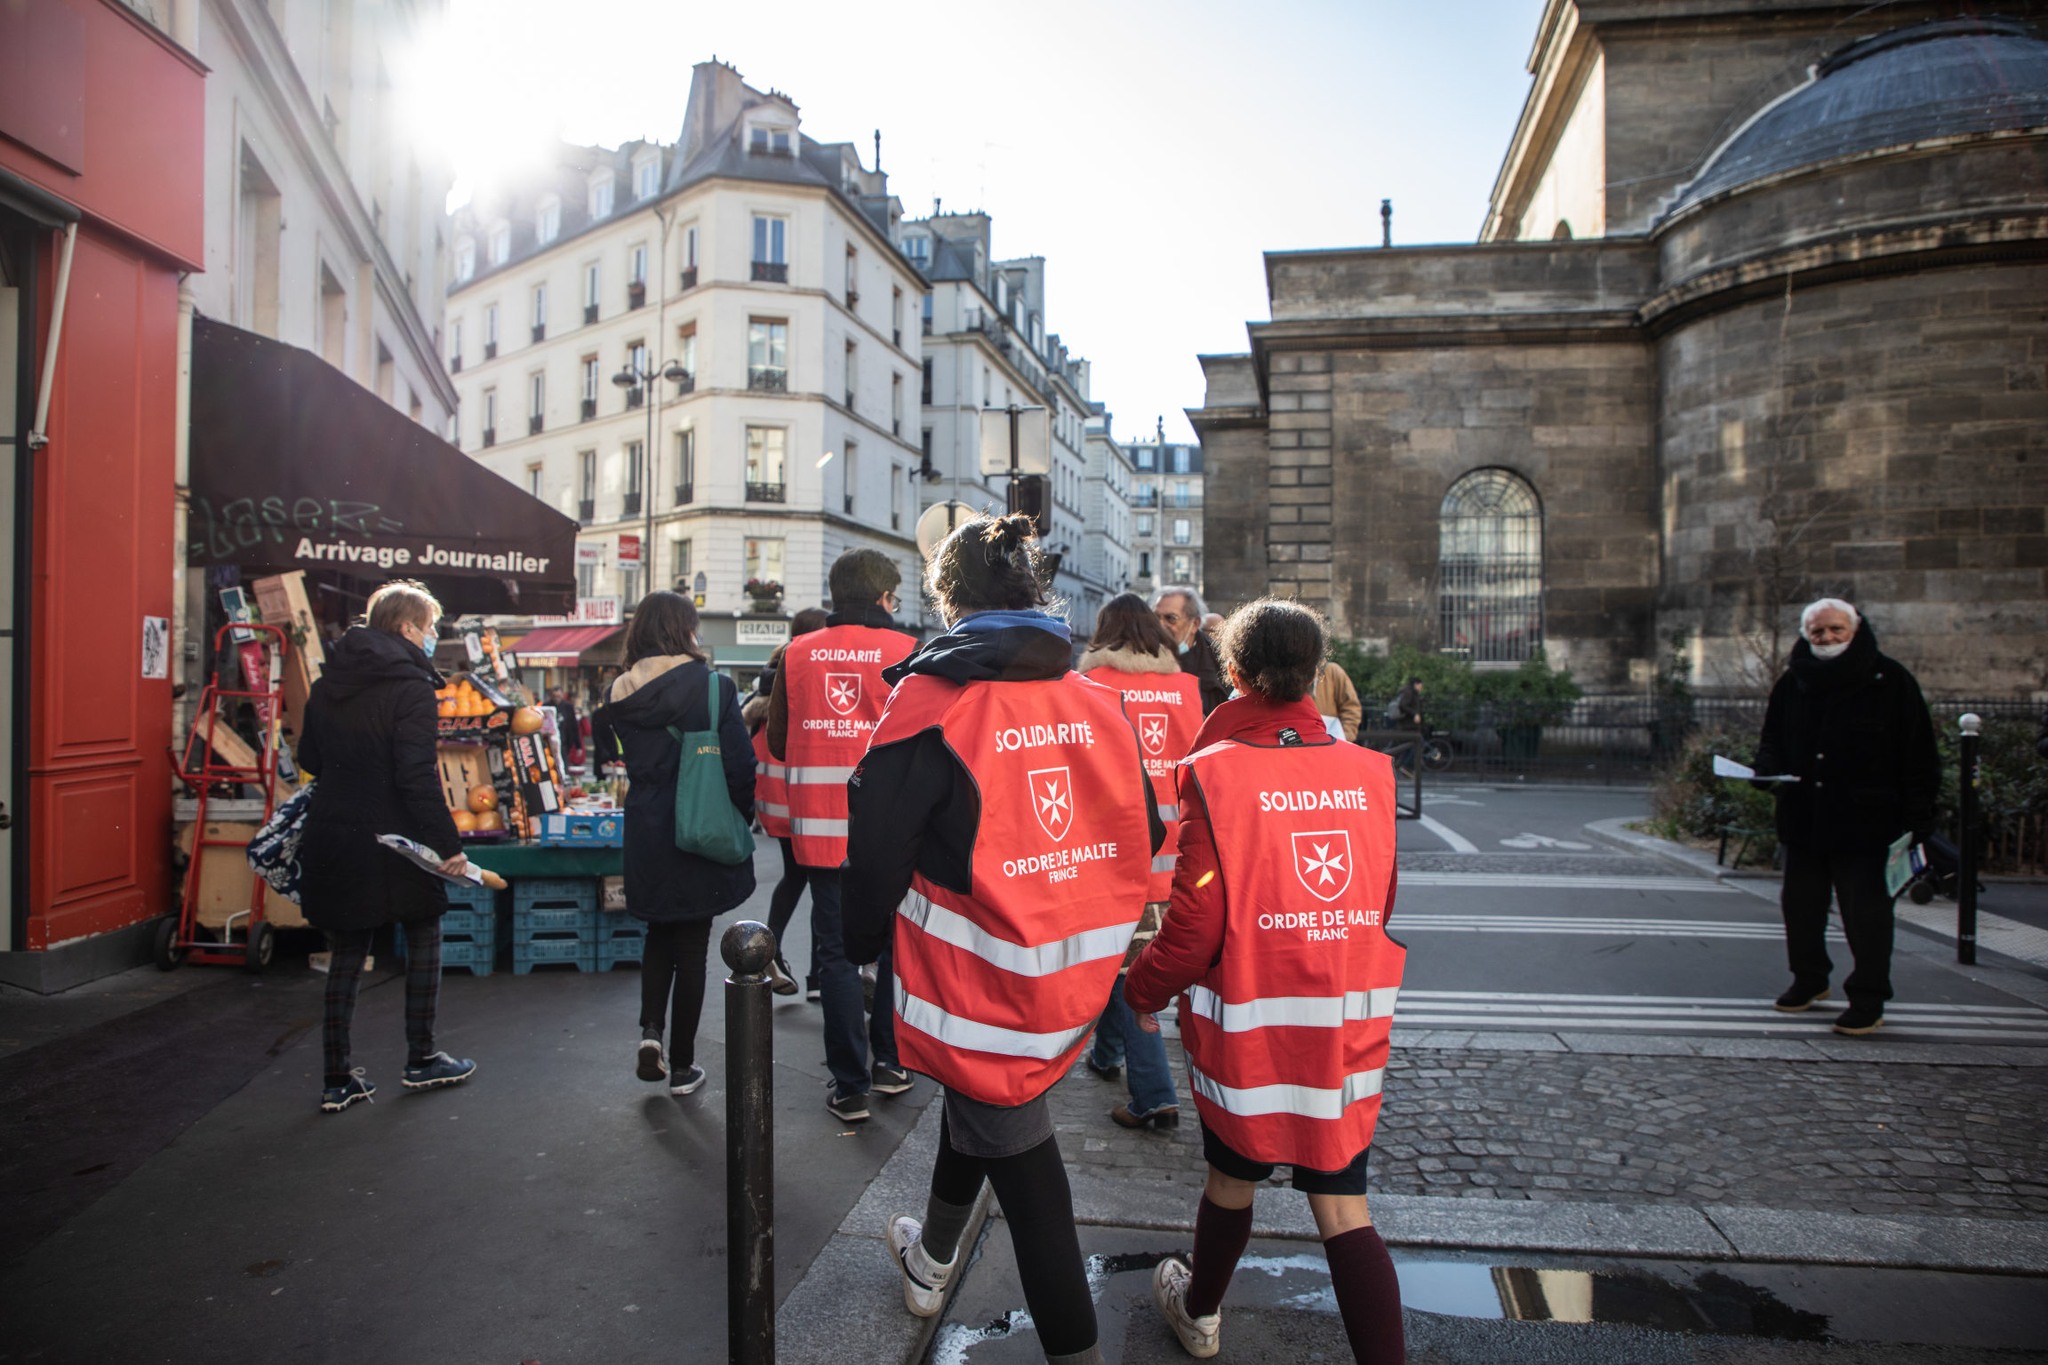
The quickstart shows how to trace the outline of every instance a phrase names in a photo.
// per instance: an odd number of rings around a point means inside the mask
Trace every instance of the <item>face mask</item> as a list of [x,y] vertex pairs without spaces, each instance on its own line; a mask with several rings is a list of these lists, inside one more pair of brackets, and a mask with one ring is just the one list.
[[1825,661],[1835,659],[1844,653],[1848,647],[1850,641],[1844,641],[1836,644],[1826,645],[1810,645],[1811,653],[1818,659]]
[[1177,653],[1181,654],[1185,654],[1189,651],[1191,647],[1189,643],[1183,642],[1177,645]]

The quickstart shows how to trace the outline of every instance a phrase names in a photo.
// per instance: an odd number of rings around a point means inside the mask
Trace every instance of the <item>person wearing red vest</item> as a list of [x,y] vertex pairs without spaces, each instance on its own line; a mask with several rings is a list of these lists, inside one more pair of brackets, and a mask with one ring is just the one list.
[[[782,855],[783,874],[771,896],[768,924],[778,946],[770,971],[771,986],[777,995],[794,995],[799,991],[783,950],[784,935],[812,872],[795,861],[791,832],[784,764],[769,751],[766,728],[774,680],[780,671],[786,644],[773,653],[742,713],[752,735],[756,761],[756,812],[762,831],[777,842]],[[793,639],[824,628],[828,617],[822,609],[808,608],[796,612],[790,620]],[[811,1001],[821,1000],[814,949],[806,980],[806,994]]]
[[[1163,625],[1141,597],[1126,593],[1111,599],[1098,611],[1091,640],[1077,667],[1085,677],[1123,692],[1126,712],[1138,730],[1143,762],[1166,829],[1166,841],[1154,857],[1144,913],[1124,965],[1155,935],[1169,897],[1176,857],[1178,816],[1174,782],[1175,765],[1188,753],[1203,718],[1198,678],[1180,669],[1174,644]],[[1177,1127],[1180,1109],[1163,1037],[1140,1029],[1124,999],[1120,974],[1101,1016],[1087,1060],[1093,1073],[1110,1081],[1128,1064],[1129,1102],[1114,1105],[1109,1117],[1122,1127]]]
[[1205,1359],[1219,1350],[1220,1302],[1250,1234],[1253,1190],[1281,1164],[1290,1165],[1318,1223],[1351,1348],[1360,1361],[1399,1362],[1406,1356],[1395,1267],[1368,1216],[1367,1163],[1406,950],[1386,934],[1395,892],[1395,783],[1387,756],[1332,740],[1309,694],[1327,649],[1321,617],[1297,603],[1266,598],[1238,610],[1222,628],[1224,674],[1241,695],[1211,712],[1179,772],[1180,852],[1169,915],[1128,973],[1124,996],[1144,1027],[1175,997],[1210,1173],[1198,1210],[1192,1266],[1169,1257],[1155,1269],[1154,1299],[1190,1355]]
[[[901,575],[894,563],[877,550],[859,548],[837,557],[827,577],[835,608],[824,629],[791,639],[773,685],[766,733],[770,756],[783,761],[795,863],[810,872],[812,948],[820,985],[826,1060],[832,1079],[825,1106],[842,1123],[867,1120],[869,1092],[895,1096],[911,1089],[912,1077],[899,1065],[889,1000],[891,961],[887,942],[867,957],[848,956],[842,925],[840,869],[847,851],[847,780],[864,751],[888,700],[884,670],[908,656],[916,641],[896,627],[893,617]],[[860,964],[876,963],[876,1008],[865,1005]]]
[[1046,1094],[1084,1048],[1142,911],[1151,859],[1164,837],[1121,695],[1070,672],[1071,640],[1065,622],[1047,612],[1041,559],[1028,515],[968,521],[937,547],[927,563],[927,587],[950,628],[888,674],[896,690],[849,787],[849,845],[845,881],[848,952],[861,956],[894,939],[896,1035],[902,1062],[944,1086],[940,1141],[924,1217],[892,1216],[885,1230],[911,1313],[936,1316],[957,1264],[961,1234],[986,1177],[1009,1225],[1025,1298],[1049,1361],[1097,1362],[1096,1321]]

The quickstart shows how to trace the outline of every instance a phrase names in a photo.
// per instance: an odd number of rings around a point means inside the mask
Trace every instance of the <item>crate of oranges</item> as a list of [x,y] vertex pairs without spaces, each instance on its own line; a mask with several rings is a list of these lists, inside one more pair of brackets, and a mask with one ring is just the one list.
[[513,702],[489,680],[476,675],[462,675],[437,691],[437,735],[443,740],[483,740],[501,736],[509,730]]

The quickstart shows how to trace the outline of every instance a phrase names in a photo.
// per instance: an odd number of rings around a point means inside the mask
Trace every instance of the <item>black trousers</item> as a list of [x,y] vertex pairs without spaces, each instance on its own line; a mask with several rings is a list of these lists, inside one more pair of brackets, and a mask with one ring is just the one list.
[[640,1021],[643,1030],[653,1030],[657,1036],[664,1030],[665,1015],[672,1015],[673,1025],[667,1047],[671,1068],[681,1073],[694,1064],[694,1044],[705,994],[708,942],[712,920],[648,924],[641,973],[642,1001]]
[[1885,852],[1835,852],[1786,846],[1781,900],[1789,965],[1796,983],[1817,987],[1829,981],[1833,967],[1824,942],[1831,897],[1838,907],[1854,965],[1842,988],[1849,1002],[1879,1005],[1892,997],[1889,970],[1894,934],[1894,898],[1885,890]]

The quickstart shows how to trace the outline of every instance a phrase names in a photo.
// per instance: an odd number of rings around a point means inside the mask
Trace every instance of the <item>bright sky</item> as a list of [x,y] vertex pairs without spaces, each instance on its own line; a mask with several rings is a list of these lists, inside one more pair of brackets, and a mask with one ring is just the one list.
[[693,64],[714,55],[735,65],[752,86],[789,93],[813,139],[856,142],[869,163],[877,127],[891,187],[912,217],[929,213],[936,195],[952,210],[984,209],[993,216],[995,255],[1047,257],[1048,327],[1093,364],[1093,399],[1109,405],[1119,437],[1147,437],[1161,414],[1170,440],[1193,439],[1181,410],[1203,401],[1198,353],[1246,351],[1245,321],[1268,318],[1262,251],[1377,244],[1380,199],[1393,199],[1396,244],[1473,241],[1529,82],[1525,67],[1543,0],[1034,0],[1028,4],[874,5],[852,0],[785,0],[772,6],[675,0],[452,0],[450,31],[430,49],[432,104],[421,130],[454,158],[458,192],[560,138],[609,145],[640,136],[676,140]]

